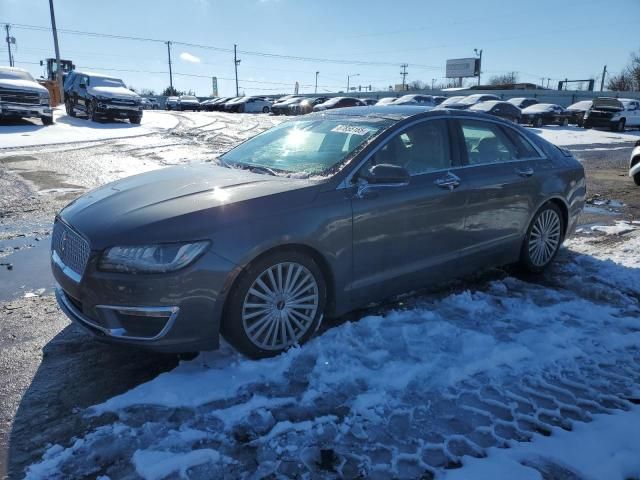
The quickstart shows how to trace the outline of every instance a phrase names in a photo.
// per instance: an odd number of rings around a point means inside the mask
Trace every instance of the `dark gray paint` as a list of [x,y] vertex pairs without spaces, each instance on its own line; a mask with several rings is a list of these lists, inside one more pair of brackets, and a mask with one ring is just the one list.
[[[152,343],[130,342],[158,349],[180,351],[216,348],[225,299],[238,274],[255,258],[271,250],[285,247],[302,249],[315,257],[327,274],[330,302],[328,315],[339,315],[365,304],[407,290],[434,283],[487,266],[516,261],[527,226],[538,208],[548,200],[557,201],[568,213],[567,235],[573,232],[585,198],[584,168],[572,157],[520,127],[484,114],[444,110],[429,112],[420,107],[396,107],[392,114],[387,107],[362,107],[313,114],[346,117],[367,115],[393,117],[398,122],[349,160],[345,167],[325,181],[295,180],[208,165],[169,168],[139,175],[106,185],[76,200],[62,211],[59,217],[89,240],[93,252],[81,283],[77,285],[53,266],[55,278],[69,295],[82,301],[84,316],[96,316],[95,305],[150,306],[178,305],[181,311],[167,337]],[[482,166],[459,165],[443,171],[412,177],[408,186],[375,188],[360,198],[350,178],[369,156],[399,129],[419,121],[455,117],[483,119],[515,129],[531,140],[543,155],[541,159]],[[96,269],[100,252],[112,245],[131,245],[203,239],[212,240],[211,250],[182,271],[160,275],[129,275],[101,272]],[[452,191],[438,187],[434,182],[451,171],[461,179],[460,186]],[[522,177],[517,172],[526,167],[534,170],[532,177]]]

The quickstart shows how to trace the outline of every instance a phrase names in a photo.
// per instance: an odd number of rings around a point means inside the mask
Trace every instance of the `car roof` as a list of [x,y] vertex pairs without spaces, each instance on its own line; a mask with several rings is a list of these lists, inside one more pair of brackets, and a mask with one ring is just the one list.
[[412,117],[423,118],[427,118],[432,116],[453,115],[460,117],[482,118],[494,121],[501,121],[498,117],[487,114],[483,112],[454,109],[414,105],[398,105],[391,108],[384,106],[367,106],[340,108],[315,112],[308,115],[316,117],[320,116],[331,117],[334,119],[342,118],[346,120],[353,117],[390,119],[398,122]]

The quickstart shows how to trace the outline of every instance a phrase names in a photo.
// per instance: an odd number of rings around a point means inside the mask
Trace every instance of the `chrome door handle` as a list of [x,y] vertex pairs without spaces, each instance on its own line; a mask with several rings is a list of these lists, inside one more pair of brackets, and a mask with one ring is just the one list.
[[522,177],[531,177],[534,173],[534,169],[530,167],[525,167],[523,168],[517,168],[516,171],[517,174]]
[[438,187],[452,191],[459,186],[461,182],[460,178],[453,174],[449,172],[443,177],[441,177],[435,180],[434,182]]

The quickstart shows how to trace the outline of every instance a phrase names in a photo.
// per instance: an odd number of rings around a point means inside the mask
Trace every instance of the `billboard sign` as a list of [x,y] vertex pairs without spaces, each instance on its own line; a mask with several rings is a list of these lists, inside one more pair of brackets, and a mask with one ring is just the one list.
[[478,76],[479,70],[479,58],[463,58],[461,59],[451,59],[446,61],[446,77],[450,78],[473,77]]

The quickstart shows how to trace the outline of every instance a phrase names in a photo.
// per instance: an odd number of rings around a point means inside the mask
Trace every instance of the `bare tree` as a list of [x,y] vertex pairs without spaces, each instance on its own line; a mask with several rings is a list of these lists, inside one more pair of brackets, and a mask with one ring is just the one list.
[[607,83],[607,89],[615,91],[635,91],[640,90],[640,51],[631,53],[629,64],[619,74],[610,76]]
[[420,80],[414,80],[408,84],[409,90],[423,90],[427,88],[426,83]]
[[139,93],[140,95],[147,96],[155,96],[156,94],[154,90],[152,89],[146,88],[142,88]]
[[499,75],[497,75],[490,78],[489,83],[491,85],[507,85],[514,84],[518,82],[518,73],[514,71]]

